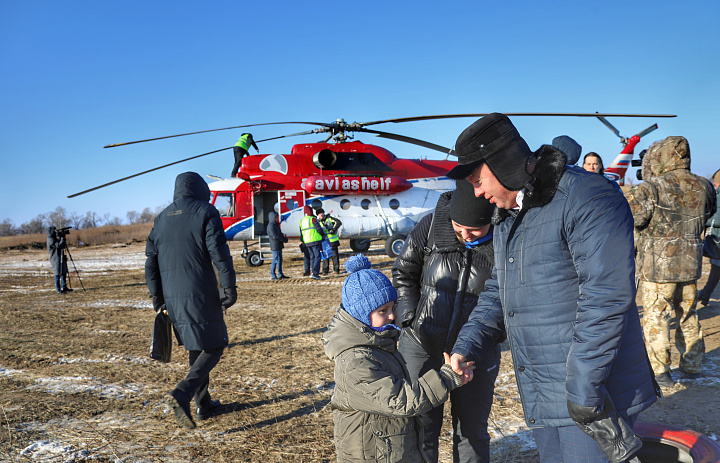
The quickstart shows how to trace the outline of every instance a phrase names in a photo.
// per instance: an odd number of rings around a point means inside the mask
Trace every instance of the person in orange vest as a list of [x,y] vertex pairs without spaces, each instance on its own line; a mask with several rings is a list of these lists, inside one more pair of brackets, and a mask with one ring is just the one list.
[[238,171],[242,161],[242,158],[249,155],[248,149],[252,145],[258,153],[259,150],[253,138],[251,133],[243,133],[233,147],[235,163],[230,177],[235,177]]

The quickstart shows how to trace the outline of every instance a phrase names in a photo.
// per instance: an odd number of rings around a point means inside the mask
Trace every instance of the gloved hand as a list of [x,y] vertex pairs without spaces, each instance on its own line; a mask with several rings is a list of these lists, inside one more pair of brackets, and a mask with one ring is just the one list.
[[228,288],[219,288],[220,296],[220,303],[224,310],[230,307],[236,302],[237,298],[237,290],[235,286]]
[[611,463],[620,463],[630,459],[642,448],[642,441],[632,430],[622,417],[618,415],[610,397],[606,396],[604,404],[599,407],[581,406],[568,400],[567,404],[569,413],[580,429],[595,440],[608,458]]
[[153,307],[156,313],[166,309],[165,304],[164,297],[162,296],[153,296]]

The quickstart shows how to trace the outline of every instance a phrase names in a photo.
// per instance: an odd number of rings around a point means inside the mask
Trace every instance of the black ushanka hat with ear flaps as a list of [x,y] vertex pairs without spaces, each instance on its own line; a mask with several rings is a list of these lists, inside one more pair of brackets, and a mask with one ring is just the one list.
[[508,117],[499,113],[493,113],[476,121],[462,132],[456,141],[455,150],[459,164],[446,174],[450,179],[462,179],[467,177],[484,162],[485,162],[503,187],[512,191],[517,191],[530,184],[534,178],[528,173],[528,164],[534,161],[533,153],[528,146]]

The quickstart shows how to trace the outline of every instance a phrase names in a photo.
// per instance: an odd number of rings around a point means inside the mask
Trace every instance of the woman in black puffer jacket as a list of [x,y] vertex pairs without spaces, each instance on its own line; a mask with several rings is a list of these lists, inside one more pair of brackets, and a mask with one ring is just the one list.
[[[393,280],[398,293],[397,317],[403,328],[398,349],[405,359],[411,378],[415,381],[427,371],[440,368],[443,363],[443,352],[450,352],[460,329],[467,320],[493,268],[494,258],[490,220],[494,206],[483,198],[476,198],[471,185],[464,179],[457,182],[457,190],[442,194],[433,213],[423,218],[410,233],[401,252],[392,268]],[[451,410],[454,430],[453,443],[454,462],[489,462],[489,437],[487,425],[500,358],[500,347],[497,347],[477,362],[473,381],[451,392]],[[421,416],[424,429],[424,450],[433,462],[438,460],[438,440],[443,420],[443,407],[439,406]]]

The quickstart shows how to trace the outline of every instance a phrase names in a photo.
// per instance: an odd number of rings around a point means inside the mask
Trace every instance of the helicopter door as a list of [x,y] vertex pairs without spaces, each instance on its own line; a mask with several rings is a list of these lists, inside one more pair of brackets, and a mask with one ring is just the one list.
[[252,192],[240,190],[236,192],[235,211],[235,219],[243,224],[241,233],[239,233],[238,238],[233,239],[240,239],[245,240],[254,238],[252,232],[254,228],[254,200]]

